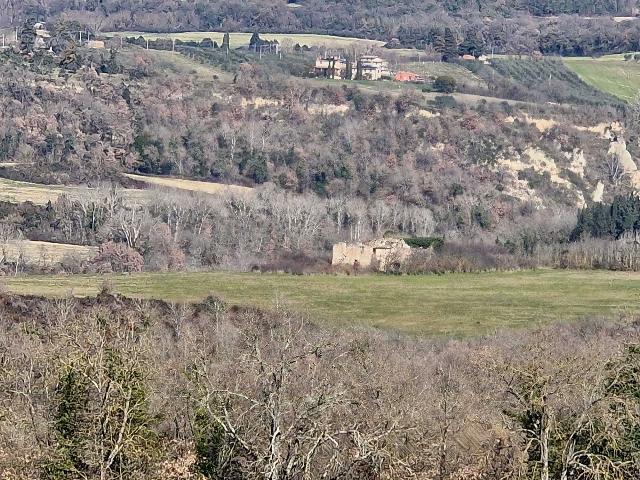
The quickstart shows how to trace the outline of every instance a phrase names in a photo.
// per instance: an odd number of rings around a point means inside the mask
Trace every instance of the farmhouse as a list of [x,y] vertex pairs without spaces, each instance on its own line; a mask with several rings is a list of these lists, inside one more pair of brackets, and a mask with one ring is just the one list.
[[350,266],[366,268],[371,267],[383,271],[395,263],[400,263],[406,260],[411,254],[411,249],[407,243],[402,239],[392,238],[386,238],[364,243],[338,243],[333,246],[332,266]]
[[325,58],[317,57],[315,65],[315,72],[316,76],[334,79],[346,79],[348,75],[349,66],[347,61],[340,57],[333,56]]
[[338,56],[320,57],[316,59],[314,70],[316,76],[334,79],[361,80],[379,80],[385,78],[391,78],[391,73],[388,66],[388,62],[377,56],[366,55],[359,58],[355,63]]
[[360,58],[358,67],[360,79],[365,80],[379,80],[385,78],[391,78],[391,73],[388,66],[388,62],[377,56],[366,55]]

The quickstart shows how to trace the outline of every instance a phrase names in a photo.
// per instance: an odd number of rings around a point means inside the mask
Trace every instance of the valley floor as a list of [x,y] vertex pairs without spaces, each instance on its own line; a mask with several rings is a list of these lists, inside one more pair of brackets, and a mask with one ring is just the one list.
[[137,298],[154,298],[177,302],[202,300],[209,295],[215,295],[232,304],[273,308],[279,305],[308,315],[311,319],[334,325],[361,325],[413,334],[465,336],[488,334],[503,328],[522,328],[558,321],[568,321],[591,317],[613,316],[623,313],[640,313],[640,274],[602,271],[579,271],[539,270],[506,273],[454,274],[438,276],[392,276],[370,275],[351,276],[263,274],[215,272],[203,273],[152,273],[110,276],[36,276],[5,278],[3,284],[5,289],[13,293],[52,296],[78,295],[96,295],[107,277],[112,283],[114,292]]

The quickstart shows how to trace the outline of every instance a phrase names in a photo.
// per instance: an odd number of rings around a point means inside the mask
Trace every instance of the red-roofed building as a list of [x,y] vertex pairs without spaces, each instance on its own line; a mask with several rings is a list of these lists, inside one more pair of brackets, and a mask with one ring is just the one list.
[[400,71],[395,74],[394,80],[400,82],[412,82],[417,83],[424,82],[424,78],[412,72],[404,71]]

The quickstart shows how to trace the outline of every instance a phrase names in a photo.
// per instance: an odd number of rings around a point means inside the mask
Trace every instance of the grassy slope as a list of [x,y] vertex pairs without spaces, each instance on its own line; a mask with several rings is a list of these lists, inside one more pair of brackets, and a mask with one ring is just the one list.
[[624,60],[623,55],[609,55],[598,59],[586,58],[565,58],[564,63],[571,69],[585,82],[605,92],[627,101],[633,99],[636,94],[640,91],[640,63],[633,61],[628,62]]
[[[640,312],[640,274],[608,272],[578,272],[541,270],[534,272],[470,274],[435,276],[297,276],[266,274],[218,273],[187,273],[143,274],[112,277],[115,291],[134,297],[164,299],[172,301],[197,301],[211,294],[220,296],[231,304],[254,305],[268,308],[280,302],[315,319],[334,325],[364,325],[425,335],[472,335],[486,333],[506,327],[526,327],[559,320],[573,320],[592,315],[611,315],[620,311]],[[72,292],[77,295],[96,294],[105,277],[93,276],[41,277],[8,278],[3,282],[10,291],[26,294],[63,295]]]
[[[367,47],[378,47],[383,46],[385,42],[380,41],[363,39],[325,35],[305,34],[277,34],[261,33],[260,37],[264,40],[290,41],[294,44],[298,43],[302,45],[313,46],[325,46],[329,48],[345,48],[356,45]],[[193,32],[171,33],[127,32],[112,32],[105,34],[111,36],[118,36],[135,37],[142,36],[150,40],[154,40],[159,38],[178,39],[184,41],[200,41],[208,37],[220,45],[222,43],[224,32]],[[231,48],[245,47],[248,46],[252,33],[230,33],[230,44]]]
[[21,263],[33,264],[44,266],[48,266],[60,263],[67,257],[71,257],[81,260],[87,260],[95,256],[98,250],[97,247],[72,245],[38,241],[20,240],[12,240],[0,245],[0,253],[6,261],[15,262],[22,256]]
[[[0,178],[0,201],[19,203],[29,201],[35,204],[46,205],[49,201],[54,202],[62,195],[66,195],[70,198],[74,200],[91,196],[94,190],[90,188],[81,186],[46,185],[17,181]],[[145,201],[148,197],[148,192],[144,190],[134,189],[121,189],[121,194],[133,200],[141,202]]]
[[217,194],[222,192],[245,193],[249,193],[254,189],[247,187],[202,181],[189,180],[169,177],[147,176],[132,174],[124,174],[127,178],[149,184],[150,186],[164,187],[210,194]]
[[[55,202],[61,195],[65,195],[73,200],[79,200],[85,198],[92,198],[96,194],[95,189],[83,186],[71,185],[45,185],[0,178],[0,201],[15,203],[31,202],[38,205],[46,205],[49,201]],[[149,202],[152,197],[154,188],[167,188],[211,194],[216,194],[226,191],[241,193],[251,192],[252,188],[217,183],[179,179],[167,177],[153,177],[130,174],[123,174],[126,176],[137,181],[149,184],[150,189],[119,188],[119,193],[126,199],[140,203]]]

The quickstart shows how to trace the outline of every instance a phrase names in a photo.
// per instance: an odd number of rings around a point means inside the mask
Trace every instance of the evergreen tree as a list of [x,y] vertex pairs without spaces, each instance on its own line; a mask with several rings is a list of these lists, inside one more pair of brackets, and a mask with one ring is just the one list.
[[445,54],[445,46],[444,35],[442,30],[436,29],[432,29],[430,33],[430,42],[433,46],[435,50],[441,54]]
[[458,44],[454,33],[451,28],[448,27],[445,29],[444,36],[443,61],[450,61],[456,58],[458,53]]
[[24,53],[30,53],[34,51],[35,42],[36,38],[35,29],[35,21],[30,18],[25,21],[22,27],[20,34],[20,51]]
[[250,40],[249,45],[250,49],[252,49],[257,50],[260,46],[262,42],[260,38],[259,33],[255,32],[254,32]]
[[478,57],[483,54],[483,41],[479,33],[476,29],[472,29],[466,32],[463,40],[459,47],[459,51],[461,55],[469,54]]
[[223,39],[221,47],[223,50],[228,51],[230,48],[230,34],[227,32],[226,32],[223,37]]
[[348,56],[346,59],[345,79],[351,80],[353,77],[353,65],[350,57]]

